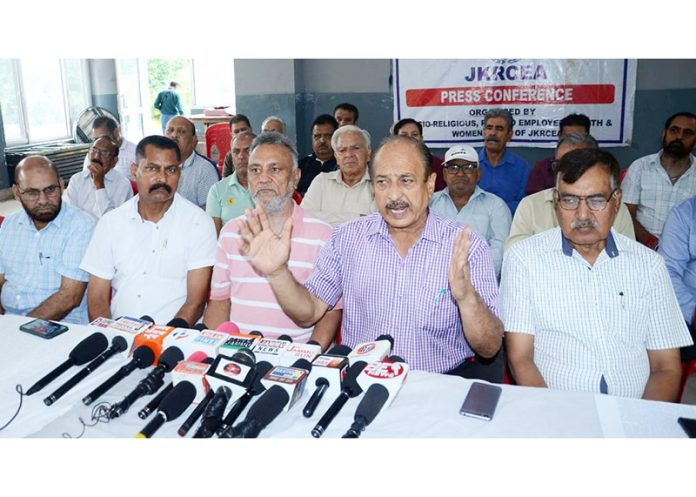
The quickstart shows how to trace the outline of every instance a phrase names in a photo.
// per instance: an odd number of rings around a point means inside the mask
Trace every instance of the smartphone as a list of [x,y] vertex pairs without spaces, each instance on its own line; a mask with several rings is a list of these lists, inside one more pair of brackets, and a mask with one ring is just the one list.
[[42,319],[35,319],[20,326],[20,330],[40,337],[46,339],[50,339],[63,333],[68,331],[68,327],[59,323]]
[[689,418],[679,417],[678,422],[684,431],[685,431],[689,438],[696,438],[696,419]]
[[492,419],[498,403],[502,390],[500,386],[493,385],[485,383],[474,382],[471,386],[467,395],[459,411],[461,415],[472,417],[479,419],[488,420]]

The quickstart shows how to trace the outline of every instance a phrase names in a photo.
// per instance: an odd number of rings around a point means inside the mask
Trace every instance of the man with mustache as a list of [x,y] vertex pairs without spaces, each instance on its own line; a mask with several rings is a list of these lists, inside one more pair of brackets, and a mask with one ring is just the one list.
[[696,115],[688,112],[678,112],[667,119],[662,134],[662,150],[658,153],[639,158],[631,164],[622,184],[625,202],[632,216],[637,240],[650,248],[657,248],[665,221],[674,205],[696,194],[696,170],[692,153],[696,142]]
[[176,142],[182,156],[181,173],[177,190],[180,195],[205,210],[209,190],[220,178],[217,166],[209,160],[196,152],[195,148],[198,142],[194,123],[185,117],[178,116],[171,118],[166,127],[166,136]]
[[[225,225],[220,234],[212,280],[212,290],[204,321],[209,326],[215,328],[222,322],[229,321],[236,323],[243,332],[258,330],[267,337],[274,338],[284,334],[291,336],[294,341],[306,342],[312,336],[327,349],[339,325],[341,313],[337,310],[330,312],[314,326],[297,326],[279,307],[271,285],[240,253],[239,247],[240,237],[238,224],[233,221]],[[332,227],[295,204],[292,196],[300,176],[295,149],[286,137],[277,133],[264,133],[252,141],[248,169],[249,190],[256,204],[264,207],[271,230],[279,234],[287,220],[291,219],[294,227],[289,257],[292,274],[300,282],[306,281],[313,272],[314,264],[320,250],[330,235]]]
[[[390,334],[394,339],[393,353],[403,358],[414,369],[467,376],[474,354],[490,359],[500,350],[503,325],[497,317],[497,284],[489,247],[478,234],[430,211],[428,203],[434,191],[435,175],[430,168],[430,154],[422,143],[409,137],[389,136],[378,148],[370,166],[378,212],[335,227],[314,266],[314,272],[302,286],[293,275],[287,258],[295,235],[294,218],[288,218],[282,226],[275,226],[265,209],[259,206],[240,223],[241,253],[246,256],[258,274],[267,278],[283,311],[301,327],[311,326],[343,300],[342,341],[349,346],[373,340],[380,334]],[[330,342],[333,337],[317,338],[322,343]]]
[[115,170],[119,152],[118,145],[107,135],[97,137],[90,148],[88,156],[89,160],[88,168],[74,174],[71,178],[66,191],[66,202],[89,213],[98,219],[107,212],[117,207],[132,197],[133,193],[130,181]]
[[510,368],[516,382],[521,385],[591,392],[673,402],[678,398],[681,373],[679,347],[692,344],[663,260],[659,255],[611,229],[621,202],[618,161],[608,152],[595,149],[578,149],[565,154],[557,166],[554,199],[559,226],[512,245],[505,255],[500,288],[500,302],[505,328],[505,343]]
[[305,209],[314,213],[319,217],[333,226],[341,224],[355,218],[366,215],[376,211],[374,203],[374,192],[367,168],[371,152],[371,139],[369,133],[354,125],[345,125],[335,131],[332,137],[332,145],[340,170],[326,173],[320,173],[314,180],[303,198],[301,206]]
[[520,201],[524,196],[531,169],[526,160],[506,148],[506,144],[513,138],[513,120],[509,110],[498,108],[488,110],[484,119],[483,139],[485,144],[479,151],[479,166],[482,171],[479,187],[504,199],[513,216]]
[[24,158],[15,169],[15,184],[12,188],[15,199],[22,205],[23,210],[8,217],[0,228],[0,314],[7,313],[82,324],[87,324],[87,307],[84,295],[89,275],[80,269],[79,265],[93,231],[95,222],[89,214],[61,202],[63,182],[52,162],[45,157],[35,155]]
[[297,189],[300,194],[304,196],[315,177],[320,173],[325,172],[329,172],[337,170],[337,164],[331,144],[332,135],[339,126],[334,117],[328,114],[322,114],[315,119],[312,125],[312,145],[313,153],[299,161],[299,168],[301,172],[301,177],[298,184]]
[[[115,120],[107,116],[100,116],[95,118],[92,124],[91,138],[93,142],[98,138],[102,136],[108,136],[116,145],[118,149],[117,159],[114,170],[122,175],[129,180],[131,180],[130,172],[131,166],[135,161],[135,149],[136,145],[125,138],[121,133],[119,125]],[[91,161],[91,155],[87,153],[84,160],[83,169],[89,169]]]
[[132,173],[136,180],[139,194],[119,207],[105,214],[99,221],[80,267],[91,274],[88,292],[88,308],[90,320],[100,317],[115,318],[125,315],[135,317],[150,315],[157,324],[166,324],[176,317],[190,325],[195,324],[202,315],[208,295],[216,242],[216,234],[213,221],[205,212],[177,193],[182,157],[176,142],[159,134],[143,138],[136,147],[137,164],[132,165]]

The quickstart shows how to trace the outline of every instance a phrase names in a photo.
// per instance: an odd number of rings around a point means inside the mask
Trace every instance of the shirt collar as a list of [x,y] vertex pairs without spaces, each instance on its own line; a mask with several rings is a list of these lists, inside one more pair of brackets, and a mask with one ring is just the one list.
[[234,171],[228,178],[227,182],[228,186],[238,186],[238,187],[246,189],[239,182],[238,178],[237,171]]
[[[611,229],[607,237],[604,251],[605,251],[610,258],[618,257],[619,253],[619,250],[612,234]],[[561,234],[562,242],[562,248],[563,254],[572,258],[573,248],[569,241],[563,233],[562,229],[558,228]]]
[[[138,220],[142,222],[146,222],[140,215],[138,211],[139,197],[141,196],[137,195],[128,200],[130,203],[128,209],[130,215],[130,219],[134,220]],[[180,202],[180,195],[175,192],[172,203],[158,223],[154,224],[158,224],[165,220],[169,216],[174,214],[176,207]]]
[[195,159],[196,153],[194,150],[189,157],[182,163],[182,169],[188,167],[192,165]]
[[[440,233],[438,220],[440,217],[433,211],[429,209],[427,220],[419,238],[414,245],[415,246],[419,241],[423,239],[440,244],[442,239]],[[367,231],[367,236],[378,234],[386,239],[391,239],[388,225],[379,211],[370,215],[374,218],[371,226]]]
[[26,212],[23,208],[22,208],[19,220],[19,224],[24,225],[28,228],[37,232],[41,232],[46,230],[50,228],[50,226],[54,226],[58,229],[60,228],[66,215],[66,211],[71,207],[64,201],[62,201],[60,210],[56,218],[49,222],[42,230],[38,230],[35,225],[33,221]]
[[327,173],[332,175],[330,178],[347,188],[353,188],[365,182],[369,182],[370,178],[368,169],[366,167],[363,177],[359,181],[359,182],[352,186],[348,186],[342,178],[340,169],[336,171],[332,171],[331,173]]

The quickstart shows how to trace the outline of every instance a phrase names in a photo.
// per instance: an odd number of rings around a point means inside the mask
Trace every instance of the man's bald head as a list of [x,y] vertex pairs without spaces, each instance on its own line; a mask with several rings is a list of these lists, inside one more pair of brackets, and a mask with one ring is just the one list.
[[55,181],[57,184],[60,180],[59,172],[56,167],[47,157],[39,155],[32,155],[26,157],[18,163],[15,169],[15,183],[21,188],[27,173],[31,171],[46,170],[52,171],[55,176]]

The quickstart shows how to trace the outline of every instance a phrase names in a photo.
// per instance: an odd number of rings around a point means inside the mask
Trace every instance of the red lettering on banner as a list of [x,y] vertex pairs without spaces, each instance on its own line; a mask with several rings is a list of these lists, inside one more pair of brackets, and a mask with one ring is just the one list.
[[611,84],[590,84],[586,85],[539,85],[476,87],[414,89],[406,91],[406,104],[410,107],[445,106],[487,105],[560,104],[612,104],[615,100],[615,86]]

